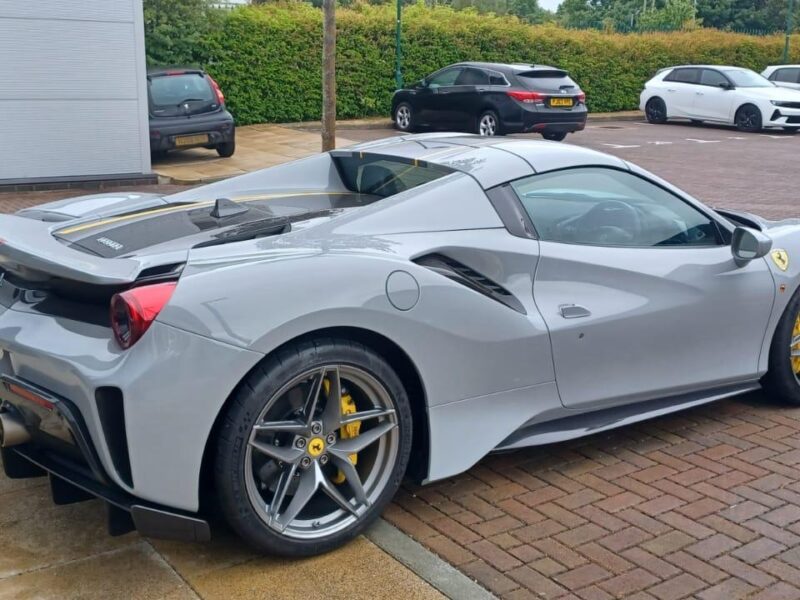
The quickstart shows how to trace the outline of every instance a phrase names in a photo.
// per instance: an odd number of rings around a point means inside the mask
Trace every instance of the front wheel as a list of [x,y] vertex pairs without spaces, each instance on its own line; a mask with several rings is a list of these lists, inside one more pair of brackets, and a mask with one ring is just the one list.
[[660,98],[651,98],[647,103],[645,107],[645,115],[648,122],[652,124],[663,124],[667,122],[667,108],[665,102]]
[[735,116],[735,125],[740,131],[753,133],[761,131],[762,127],[762,118],[761,111],[755,105],[747,104],[741,107],[740,107]]
[[394,115],[394,125],[397,130],[404,132],[413,132],[415,128],[414,118],[415,119],[413,108],[409,103],[403,102],[396,107]]
[[761,380],[766,391],[772,396],[790,405],[800,406],[800,289],[794,293],[777,326],[770,349],[768,371]]
[[382,357],[360,344],[347,340],[319,339],[283,350],[252,372],[234,395],[219,432],[215,465],[215,478],[222,512],[234,530],[258,550],[293,557],[318,554],[336,548],[361,533],[382,511],[400,486],[409,458],[413,433],[409,399],[396,373]]
[[558,142],[562,141],[566,138],[567,134],[566,132],[543,132],[542,135],[544,139],[552,141],[556,141]]

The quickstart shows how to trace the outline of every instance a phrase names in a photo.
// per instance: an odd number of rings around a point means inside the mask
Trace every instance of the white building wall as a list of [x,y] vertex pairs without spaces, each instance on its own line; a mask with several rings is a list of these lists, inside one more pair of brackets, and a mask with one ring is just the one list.
[[142,0],[0,0],[0,184],[12,181],[150,173],[150,164]]

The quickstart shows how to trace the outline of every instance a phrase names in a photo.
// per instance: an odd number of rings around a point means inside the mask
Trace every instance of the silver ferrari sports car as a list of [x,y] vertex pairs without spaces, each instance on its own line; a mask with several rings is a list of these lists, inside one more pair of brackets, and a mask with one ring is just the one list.
[[109,531],[194,540],[209,539],[211,517],[220,513],[241,537],[260,550],[293,556],[325,552],[354,537],[379,515],[406,476],[426,483],[465,471],[490,452],[572,439],[759,388],[786,402],[800,404],[800,220],[772,222],[744,213],[710,209],[668,183],[623,160],[582,148],[548,142],[435,134],[392,138],[315,156],[165,197],[141,194],[92,195],[38,206],[0,217],[0,384],[3,465],[9,478],[48,475],[56,504],[99,497],[106,503]]

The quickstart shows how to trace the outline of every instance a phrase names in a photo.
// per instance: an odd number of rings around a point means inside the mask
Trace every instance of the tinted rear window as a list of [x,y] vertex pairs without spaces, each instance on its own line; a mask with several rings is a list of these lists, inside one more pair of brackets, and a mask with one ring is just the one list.
[[522,86],[527,89],[539,91],[558,91],[562,89],[572,89],[577,90],[580,88],[575,81],[570,78],[566,71],[559,70],[537,70],[518,73],[516,75]]
[[202,74],[188,73],[186,74],[157,76],[151,77],[149,87],[152,104],[156,106],[175,106],[187,101],[217,102],[214,93],[206,79]]
[[684,83],[697,83],[699,79],[699,75],[700,69],[694,68],[682,68],[680,69],[675,69],[664,78],[665,81],[679,82]]
[[453,171],[438,165],[433,165],[422,162],[408,162],[376,155],[360,154],[355,155],[334,157],[335,163],[344,183],[351,191],[385,197],[393,195],[424,184],[449,174]]

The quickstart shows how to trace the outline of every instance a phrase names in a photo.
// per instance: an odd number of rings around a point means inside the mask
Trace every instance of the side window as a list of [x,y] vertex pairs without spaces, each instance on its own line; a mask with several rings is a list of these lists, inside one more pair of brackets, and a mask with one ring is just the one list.
[[592,167],[569,169],[527,177],[511,184],[533,224],[541,240],[577,244],[638,247],[715,246],[721,244],[716,224],[713,220],[675,195],[652,183],[633,174],[613,169]]
[[695,68],[680,68],[673,71],[665,77],[664,81],[693,84],[697,83],[699,78],[699,69]]
[[463,70],[460,66],[456,68],[447,69],[434,74],[428,81],[428,86],[434,88],[455,85],[455,82]]
[[796,83],[800,82],[800,68],[783,68],[775,71],[770,78],[773,81],[792,83]]
[[729,83],[728,79],[718,71],[710,69],[703,69],[702,72],[700,82],[703,85],[716,87],[727,86]]
[[474,68],[465,68],[458,77],[455,82],[455,85],[489,85],[489,78],[486,72],[480,69]]
[[489,85],[495,85],[508,86],[509,84],[507,80],[503,74],[499,72],[495,71],[488,71],[489,81]]

